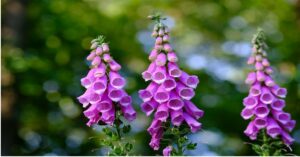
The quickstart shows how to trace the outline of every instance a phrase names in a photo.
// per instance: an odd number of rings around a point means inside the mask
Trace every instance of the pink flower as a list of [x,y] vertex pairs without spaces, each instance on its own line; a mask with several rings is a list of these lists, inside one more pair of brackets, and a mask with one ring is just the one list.
[[[198,86],[199,80],[196,75],[190,75],[180,69],[177,64],[178,58],[174,52],[169,42],[169,38],[167,27],[163,25],[158,29],[154,29],[153,35],[155,35],[156,39],[155,45],[149,56],[151,63],[147,69],[142,74],[145,81],[150,81],[150,83],[146,89],[139,90],[139,97],[144,101],[141,105],[141,110],[148,116],[154,113],[154,119],[147,130],[152,137],[150,145],[154,150],[158,150],[160,146],[160,140],[165,130],[163,126],[165,122],[170,121],[172,125],[172,127],[179,126],[183,123],[187,123],[193,133],[197,131],[201,128],[201,124],[197,120],[203,116],[204,112],[190,101],[195,95],[194,89]],[[164,155],[169,156],[172,149],[170,145],[163,150]]]
[[113,60],[109,53],[109,48],[108,44],[102,43],[101,38],[96,39],[92,44],[93,51],[88,55],[87,60],[91,61],[92,67],[86,76],[81,79],[81,83],[86,89],[85,93],[77,98],[82,105],[87,108],[84,112],[84,114],[89,120],[87,124],[89,126],[96,124],[101,120],[103,122],[109,125],[112,125],[115,119],[115,115],[117,106],[121,111],[123,115],[128,121],[133,121],[136,117],[136,113],[131,105],[132,101],[131,98],[123,89],[126,83],[125,79],[117,72],[122,68],[115,60]]
[[265,54],[264,46],[265,44],[260,33],[254,39],[253,53],[248,60],[248,64],[251,64],[255,66],[255,71],[249,73],[245,82],[250,86],[249,94],[243,101],[245,108],[242,110],[241,115],[245,120],[252,119],[247,128],[244,132],[251,140],[255,140],[258,133],[261,129],[266,129],[266,133],[273,138],[280,137],[285,144],[290,145],[294,140],[289,134],[295,126],[296,121],[291,119],[291,115],[283,111],[283,109],[285,106],[285,101],[281,98],[285,98],[287,91],[285,88],[281,88],[275,83],[270,74],[273,72],[269,62]]

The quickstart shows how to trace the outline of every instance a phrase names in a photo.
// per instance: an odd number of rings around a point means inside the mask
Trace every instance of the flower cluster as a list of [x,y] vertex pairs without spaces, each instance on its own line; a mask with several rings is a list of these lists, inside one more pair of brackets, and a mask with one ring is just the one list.
[[83,105],[84,108],[88,107],[84,112],[84,114],[89,120],[86,125],[90,126],[96,124],[101,120],[103,122],[109,125],[113,124],[115,119],[115,115],[117,110],[121,110],[122,114],[129,121],[133,121],[136,117],[136,113],[131,104],[132,101],[131,98],[123,89],[126,83],[125,80],[118,72],[122,67],[110,56],[108,43],[104,43],[104,36],[100,36],[91,42],[91,53],[87,56],[87,60],[91,62],[91,68],[87,75],[81,79],[81,85],[87,89],[84,94],[78,97],[79,102]]
[[[148,117],[154,112],[154,119],[147,130],[152,137],[150,145],[154,150],[159,150],[160,141],[163,135],[164,130],[163,125],[167,120],[170,120],[173,126],[180,126],[185,121],[193,132],[195,132],[201,128],[201,124],[197,120],[202,117],[204,112],[197,108],[190,100],[195,96],[194,90],[199,82],[198,76],[190,75],[180,69],[176,63],[178,59],[171,46],[169,43],[169,31],[166,25],[159,22],[155,26],[152,36],[155,37],[155,46],[148,57],[151,63],[147,69],[141,74],[145,81],[152,81],[146,88],[139,91],[139,97],[144,101],[141,105],[141,109]],[[170,147],[165,151],[170,153]]]
[[264,41],[264,35],[261,30],[254,38],[252,42],[254,46],[252,55],[248,58],[248,64],[251,64],[255,66],[255,72],[250,72],[245,80],[246,84],[250,85],[249,95],[245,99],[244,97],[243,103],[245,107],[241,112],[241,116],[246,120],[251,118],[251,121],[248,126],[244,132],[251,140],[255,140],[260,130],[264,129],[269,136],[273,138],[280,136],[283,142],[288,145],[292,144],[294,140],[289,134],[295,126],[296,121],[291,119],[291,115],[283,111],[285,104],[284,98],[286,97],[287,91],[286,89],[281,87],[275,83],[270,74],[274,73],[273,71],[267,58],[266,59],[267,55],[265,51],[267,47]]

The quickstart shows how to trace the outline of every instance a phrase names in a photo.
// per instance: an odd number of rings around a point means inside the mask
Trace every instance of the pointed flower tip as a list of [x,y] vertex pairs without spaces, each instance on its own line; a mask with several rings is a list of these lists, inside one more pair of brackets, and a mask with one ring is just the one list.
[[166,20],[167,18],[166,17],[162,17],[161,13],[155,13],[146,17],[149,19],[155,21],[158,23],[161,23],[161,20]]
[[264,42],[265,42],[266,39],[264,30],[262,28],[258,28],[257,31],[256,35],[255,33],[252,40],[253,44],[260,44]]
[[91,41],[91,49],[95,49],[97,47],[103,44],[104,42],[105,44],[105,36],[103,35],[99,35],[99,36]]

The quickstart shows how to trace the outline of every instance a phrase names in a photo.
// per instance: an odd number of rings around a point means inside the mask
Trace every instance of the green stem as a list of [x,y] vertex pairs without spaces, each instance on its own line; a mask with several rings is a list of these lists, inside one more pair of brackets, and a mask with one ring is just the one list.
[[270,156],[270,153],[268,149],[266,149],[269,143],[268,142],[268,138],[266,134],[266,131],[264,130],[262,131],[263,137],[263,141],[262,150],[263,148],[262,152],[262,156]]
[[[176,144],[177,146],[178,151],[177,149],[177,155],[179,156],[183,156],[183,147],[181,143],[180,144],[179,140],[177,140]],[[180,138],[180,134],[177,134],[176,137],[178,139]]]

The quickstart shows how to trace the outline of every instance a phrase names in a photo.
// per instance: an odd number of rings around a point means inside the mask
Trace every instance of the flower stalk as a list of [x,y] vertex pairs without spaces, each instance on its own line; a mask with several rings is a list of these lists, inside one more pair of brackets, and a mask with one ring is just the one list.
[[112,148],[108,155],[128,155],[132,148],[132,144],[123,141],[124,134],[128,133],[130,130],[130,124],[125,124],[125,120],[130,122],[136,118],[136,112],[132,106],[132,99],[123,89],[126,84],[126,80],[118,73],[122,66],[114,60],[110,54],[110,49],[108,43],[105,42],[105,36],[100,36],[91,41],[91,52],[86,59],[91,62],[90,70],[86,76],[81,79],[81,84],[86,90],[83,95],[82,95],[77,98],[84,108],[88,108],[84,111],[84,115],[90,120],[86,123],[89,127],[93,125],[104,125],[103,133],[107,136],[106,138],[101,140],[99,144]]
[[142,111],[148,116],[154,113],[154,119],[147,130],[152,137],[149,145],[155,150],[159,150],[160,145],[168,146],[163,149],[163,156],[178,155],[184,155],[185,149],[195,149],[196,144],[190,142],[186,136],[191,132],[197,132],[201,127],[201,123],[197,120],[203,116],[204,112],[195,105],[191,101],[195,94],[194,89],[198,86],[199,80],[197,76],[188,74],[179,68],[177,64],[178,58],[169,42],[170,39],[168,27],[161,22],[167,18],[161,17],[158,13],[147,17],[156,22],[152,34],[155,39],[155,45],[149,56],[151,63],[147,69],[141,74],[145,81],[149,81],[151,82],[147,88],[139,91],[139,97],[144,101],[141,105]]
[[253,47],[252,54],[249,58],[247,63],[255,66],[255,71],[249,73],[245,82],[246,84],[250,85],[249,95],[243,100],[244,108],[241,113],[241,116],[246,120],[250,119],[251,120],[244,133],[252,140],[256,140],[261,141],[260,144],[252,144],[253,151],[262,156],[277,155],[283,155],[284,150],[292,144],[294,140],[289,134],[293,129],[295,127],[296,121],[292,119],[290,114],[283,111],[285,104],[284,98],[287,96],[287,90],[276,84],[271,75],[273,71],[267,58],[266,48],[268,48],[265,42],[265,34],[260,28],[252,40]]

